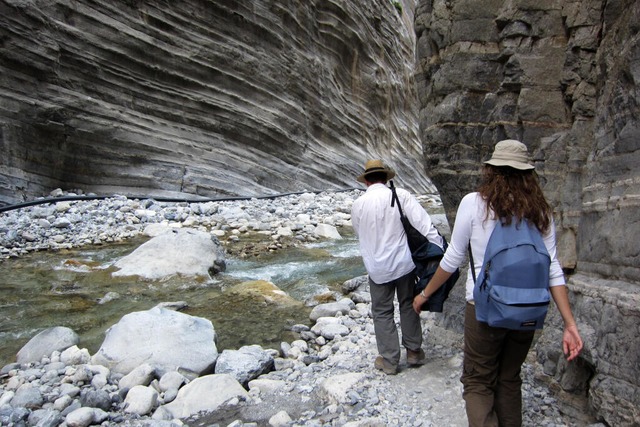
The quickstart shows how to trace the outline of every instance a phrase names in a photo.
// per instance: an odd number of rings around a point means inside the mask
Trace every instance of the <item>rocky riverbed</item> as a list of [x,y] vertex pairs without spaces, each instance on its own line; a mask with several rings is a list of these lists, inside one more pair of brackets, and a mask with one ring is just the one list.
[[[373,368],[376,351],[372,322],[362,278],[355,278],[352,285],[345,284],[340,302],[345,308],[336,310],[329,302],[313,328],[298,326],[299,339],[281,344],[279,348],[257,350],[266,358],[266,371],[246,381],[238,394],[212,409],[179,418],[161,408],[179,399],[177,389],[166,386],[167,379],[152,370],[136,379],[94,363],[95,359],[80,343],[33,361],[7,364],[0,373],[0,421],[1,425],[66,426],[110,425],[331,426],[465,426],[466,422],[459,378],[462,356],[460,335],[436,326],[435,314],[423,313],[424,345],[428,363],[418,367],[409,367],[401,363],[399,375],[387,376]],[[137,236],[151,224],[205,231],[217,237],[231,256],[252,257],[268,251],[287,250],[305,242],[338,237],[341,229],[349,226],[350,205],[361,192],[355,190],[335,193],[304,193],[275,198],[194,203],[128,199],[123,197],[94,200],[70,200],[11,210],[0,214],[0,256],[17,257],[36,250],[54,250],[91,244],[106,244]],[[524,425],[554,427],[579,425],[563,414],[533,364],[526,364],[523,374]],[[341,326],[338,333],[316,328],[323,321]],[[184,377],[178,384],[183,389],[198,382],[195,378]],[[424,206],[439,206],[438,197],[422,198]],[[226,374],[216,372],[199,378],[218,377]],[[322,312],[323,304],[319,304],[313,312]]]

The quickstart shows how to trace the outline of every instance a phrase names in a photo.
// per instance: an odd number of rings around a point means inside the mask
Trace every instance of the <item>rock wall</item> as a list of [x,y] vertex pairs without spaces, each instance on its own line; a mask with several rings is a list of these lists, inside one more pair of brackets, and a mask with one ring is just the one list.
[[422,150],[418,137],[416,92],[412,84],[414,65],[413,1],[403,1],[398,9],[389,1],[378,2],[239,0],[134,1],[0,0],[0,206],[48,194],[54,188],[109,194],[191,197],[254,196],[281,192],[356,187],[355,176],[360,173],[367,158],[382,157],[398,170],[399,183],[419,193],[434,191],[420,160]]
[[[640,236],[640,132],[639,121],[640,47],[639,42],[640,2],[633,0],[559,0],[467,1],[420,0],[415,15],[418,68],[417,79],[420,102],[420,135],[424,144],[427,168],[442,197],[449,219],[453,222],[457,205],[463,194],[475,190],[481,161],[488,159],[495,142],[509,137],[523,141],[532,151],[547,197],[554,206],[560,258],[566,272],[574,309],[586,346],[580,361],[568,365],[561,356],[561,325],[556,311],[552,312],[536,347],[537,358],[546,377],[564,400],[563,409],[579,418],[604,420],[608,425],[625,426],[640,425],[640,347],[638,343],[640,316],[640,267],[638,247]],[[455,329],[461,326],[462,287],[458,287],[444,322]]]

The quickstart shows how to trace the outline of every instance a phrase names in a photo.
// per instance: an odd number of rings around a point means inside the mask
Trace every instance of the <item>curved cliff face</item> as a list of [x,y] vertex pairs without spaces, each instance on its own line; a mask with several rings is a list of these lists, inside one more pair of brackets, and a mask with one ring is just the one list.
[[[545,332],[535,348],[544,372],[555,377],[563,396],[572,395],[567,410],[574,406],[575,415],[595,415],[613,425],[639,425],[640,385],[638,374],[640,351],[637,344],[637,327],[640,311],[640,264],[638,260],[640,185],[640,116],[638,112],[640,77],[640,3],[634,0],[608,1],[549,0],[544,2],[462,1],[421,0],[416,11],[417,56],[419,63],[418,83],[421,102],[420,131],[430,176],[441,193],[449,218],[453,219],[460,198],[476,187],[481,161],[488,159],[496,141],[509,138],[522,140],[532,152],[547,196],[555,209],[559,257],[566,271],[574,309],[586,345],[579,363],[566,364],[561,356],[561,323],[556,310],[552,310]],[[448,313],[448,324],[459,325],[459,313]]]
[[352,187],[367,158],[382,157],[398,170],[400,183],[417,192],[433,191],[420,160],[421,152],[416,123],[416,92],[412,88],[414,36],[407,25],[410,8],[401,14],[389,2],[279,1],[272,0],[224,1],[34,1],[1,0],[0,9],[0,203],[12,203],[48,193],[52,188],[79,189],[105,194],[184,196],[264,195],[279,192]]

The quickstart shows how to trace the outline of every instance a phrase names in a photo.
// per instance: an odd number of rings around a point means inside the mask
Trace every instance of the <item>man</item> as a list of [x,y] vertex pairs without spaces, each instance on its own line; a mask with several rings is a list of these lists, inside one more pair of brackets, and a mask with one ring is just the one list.
[[[372,304],[372,313],[379,355],[376,359],[374,366],[387,374],[392,375],[397,373],[401,353],[397,329],[394,318],[394,299],[396,292],[399,304],[402,344],[407,350],[407,364],[414,365],[424,363],[425,355],[422,347],[422,333],[420,317],[413,309],[414,265],[397,206],[391,206],[392,192],[385,184],[396,174],[380,160],[368,160],[364,172],[356,179],[366,184],[367,191],[353,203],[352,210],[352,223],[359,240],[361,254],[368,274]],[[434,243],[441,247],[443,246],[442,238],[433,225],[429,216],[416,199],[407,191],[397,187],[396,191],[403,210],[413,226]]]

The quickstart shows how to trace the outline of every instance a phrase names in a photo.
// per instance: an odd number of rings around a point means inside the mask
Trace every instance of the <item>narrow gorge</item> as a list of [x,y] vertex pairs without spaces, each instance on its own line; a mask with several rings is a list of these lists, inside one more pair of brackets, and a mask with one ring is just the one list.
[[[640,226],[640,107],[640,3],[634,0],[484,0],[321,1],[227,0],[143,1],[0,0],[0,206],[28,201],[60,188],[104,195],[198,198],[258,196],[294,191],[343,189],[357,186],[355,179],[367,157],[384,157],[398,172],[398,184],[420,194],[438,190],[452,225],[459,199],[476,186],[480,162],[488,157],[496,141],[506,138],[520,139],[531,149],[549,201],[555,207],[559,252],[568,280],[574,311],[586,345],[578,363],[567,364],[560,353],[560,321],[553,311],[532,353],[544,380],[575,418],[618,426],[640,425]],[[452,329],[461,330],[462,287],[457,286],[440,322]]]

